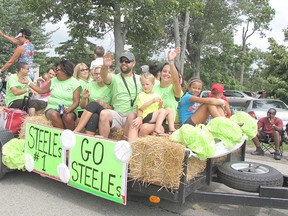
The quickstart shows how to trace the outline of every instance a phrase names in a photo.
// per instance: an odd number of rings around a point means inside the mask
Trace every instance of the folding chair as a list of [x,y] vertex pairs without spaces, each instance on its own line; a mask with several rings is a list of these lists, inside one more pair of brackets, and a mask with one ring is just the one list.
[[[268,152],[267,151],[272,154],[274,154],[275,150],[275,144],[273,140],[272,142],[272,138],[268,135],[267,134],[265,139],[260,139],[259,138],[260,146],[264,152]],[[280,155],[282,156],[284,150],[283,146],[284,130],[280,133],[281,138],[279,152],[280,150]]]

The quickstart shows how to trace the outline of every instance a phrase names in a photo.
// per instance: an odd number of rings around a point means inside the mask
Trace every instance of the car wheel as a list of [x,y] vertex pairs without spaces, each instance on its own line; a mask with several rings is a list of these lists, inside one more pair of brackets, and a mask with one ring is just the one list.
[[236,189],[244,191],[253,192],[259,192],[259,186],[283,186],[283,175],[279,171],[272,167],[262,164],[251,162],[244,162],[238,161],[240,162],[227,162],[222,165],[218,167],[218,177],[221,182],[230,187]]

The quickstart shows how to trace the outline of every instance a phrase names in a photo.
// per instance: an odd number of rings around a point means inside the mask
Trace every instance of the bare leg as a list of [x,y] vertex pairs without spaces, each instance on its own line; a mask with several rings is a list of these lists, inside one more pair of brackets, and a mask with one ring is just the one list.
[[85,109],[84,112],[83,112],[78,124],[74,130],[74,132],[81,132],[85,127],[93,114],[93,113],[90,112]]
[[112,120],[112,115],[109,110],[104,110],[100,113],[99,124],[99,135],[103,136],[104,138],[108,138],[110,133],[111,127],[110,128],[110,123]]
[[[154,124],[145,123],[141,125],[140,128],[139,132],[139,136],[146,136],[152,133],[153,133],[153,132],[155,129],[155,124]],[[164,129],[163,130],[164,132]]]
[[[164,130],[162,126],[163,122],[166,118],[167,114],[168,116],[168,111],[162,108],[162,109],[157,110],[159,111],[157,117],[155,126],[155,130],[154,131],[158,133],[164,133]],[[154,117],[154,112],[153,115]],[[153,120],[153,117],[152,118]]]
[[274,140],[275,146],[275,150],[278,151],[280,150],[280,143],[281,139],[280,135],[278,131],[274,131],[272,134],[272,139]]
[[207,120],[210,114],[212,117],[225,116],[223,109],[220,107],[213,105],[202,104],[191,117],[192,121],[197,125],[198,124],[204,124]]
[[48,110],[46,114],[48,121],[49,119],[52,123],[53,127],[64,129],[64,125],[61,117],[59,113],[55,110],[49,110],[49,112]]
[[168,117],[168,123],[169,131],[172,132],[176,130],[175,127],[174,121],[175,122],[173,110],[171,108],[167,108],[165,109],[169,112],[168,113],[167,119]]
[[128,137],[128,141],[131,142],[132,142],[138,138],[139,126],[134,127],[132,124],[133,120],[136,119],[137,115],[136,113],[130,113],[127,118],[127,120],[125,126],[123,130],[123,137],[124,135],[123,139],[127,139]]
[[36,112],[35,108],[33,107],[32,107],[28,109],[28,112],[30,116],[34,116]]
[[64,114],[62,117],[63,122],[66,129],[69,129],[73,131],[75,128],[75,118],[74,113],[66,113],[68,114]]

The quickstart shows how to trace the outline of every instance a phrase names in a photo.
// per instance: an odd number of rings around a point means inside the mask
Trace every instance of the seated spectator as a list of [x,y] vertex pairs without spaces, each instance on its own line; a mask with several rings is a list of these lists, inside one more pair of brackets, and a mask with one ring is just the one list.
[[[81,101],[83,90],[85,90],[88,83],[89,83],[90,79],[90,75],[88,66],[84,63],[80,63],[76,65],[74,69],[73,77],[77,79],[80,83],[80,101]],[[78,106],[76,110],[77,114],[78,117],[80,118],[83,112],[83,108],[79,106]]]
[[222,99],[224,101],[225,105],[220,107],[223,109],[225,116],[225,117],[230,118],[232,114],[230,107],[230,105],[227,99],[224,95],[223,93],[224,91],[224,86],[220,84],[213,84],[211,88],[211,94],[208,96],[213,97],[217,99]]
[[[13,74],[9,77],[7,81],[6,94],[6,105],[10,108],[18,108],[27,111],[30,116],[36,115],[35,114],[35,112],[41,110],[45,111],[44,110],[44,109],[47,105],[47,103],[43,101],[28,99],[30,97],[29,92],[29,85],[26,84],[30,82],[32,82],[29,76],[28,77],[29,68],[28,64],[23,62],[19,62],[18,65],[18,70],[17,74]],[[21,80],[27,80],[27,82],[22,84]],[[23,98],[27,96],[27,99]]]
[[[140,79],[143,91],[138,95],[136,100],[137,104],[137,118],[131,123],[135,127],[139,127],[142,123],[146,123],[155,124],[155,129],[152,135],[164,135],[164,130],[162,126],[163,122],[165,121],[167,116],[169,131],[171,132],[175,131],[174,122],[174,114],[171,109],[166,109],[162,108],[163,102],[160,96],[152,91],[155,81],[155,77],[151,73],[147,72],[141,74]],[[128,140],[131,141],[138,137],[138,133],[134,138],[132,130],[131,129],[128,136]]]
[[42,94],[50,92],[50,96],[48,100],[48,104],[45,111],[46,118],[51,121],[53,126],[57,128],[75,130],[75,120],[77,119],[77,115],[75,111],[79,104],[80,96],[80,84],[78,80],[73,77],[73,73],[74,65],[71,61],[64,60],[56,63],[56,78],[52,79],[45,88],[41,88],[28,80],[29,79],[23,79],[21,83],[28,84],[28,86],[40,94]]
[[98,125],[100,113],[103,109],[110,109],[114,108],[110,105],[112,96],[111,94],[111,90],[104,84],[102,79],[100,75],[101,66],[97,66],[92,74],[93,81],[89,82],[86,89],[84,89],[80,103],[81,108],[85,108],[83,113],[76,128],[75,128],[74,132],[81,132],[85,127],[85,134],[95,135],[97,128],[98,130]]
[[226,104],[223,100],[218,100],[217,97],[221,97],[224,89],[222,85],[218,84],[212,86],[211,91],[215,98],[210,97],[206,98],[200,98],[199,95],[202,90],[203,82],[198,78],[192,78],[189,83],[188,90],[179,102],[178,111],[180,123],[181,125],[186,124],[196,125],[201,123],[204,124],[207,120],[210,114],[213,117],[224,116],[224,112],[222,107]]
[[[121,72],[117,74],[113,74],[109,72],[109,67],[113,64],[113,60],[112,55],[107,53],[104,57],[104,63],[101,69],[101,76],[104,82],[112,92],[112,97],[111,102],[114,109],[113,110],[109,109],[102,110],[99,120],[99,134],[106,138],[109,136],[111,130],[115,130],[123,128],[123,135],[127,140],[129,126],[136,117],[136,103],[135,103],[137,96],[142,90],[141,84],[138,75],[133,72],[134,67],[136,64],[136,60],[134,54],[130,52],[126,51],[121,54],[119,59]],[[131,113],[135,114],[129,120],[128,115]]]
[[274,159],[277,160],[281,160],[281,155],[279,150],[280,148],[281,137],[281,133],[283,129],[283,121],[279,118],[276,117],[276,112],[277,112],[274,108],[270,108],[267,113],[267,117],[262,117],[264,118],[259,119],[258,124],[257,122],[259,131],[256,137],[252,139],[252,140],[256,147],[256,151],[255,151],[250,154],[255,155],[264,155],[264,152],[260,146],[259,138],[260,139],[266,140],[271,139],[275,144],[275,148]]
[[[48,73],[44,73],[41,77],[37,78],[36,83],[40,88],[45,88],[45,86],[47,86],[50,81],[50,79],[51,79],[49,74]],[[47,93],[39,95],[38,93],[38,100],[41,100],[47,102],[49,97],[50,97],[50,92]],[[34,93],[37,94],[37,92]]]

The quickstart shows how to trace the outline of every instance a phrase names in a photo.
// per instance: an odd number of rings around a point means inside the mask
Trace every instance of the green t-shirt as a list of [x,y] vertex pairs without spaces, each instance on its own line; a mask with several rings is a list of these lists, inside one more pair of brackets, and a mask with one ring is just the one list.
[[48,104],[45,110],[50,109],[58,109],[58,105],[60,104],[64,104],[64,107],[68,108],[69,107],[73,104],[73,96],[74,92],[80,85],[79,81],[73,77],[71,77],[66,80],[59,80],[56,78],[51,79],[50,94],[50,96],[48,100]]
[[[136,89],[134,81],[133,76],[126,77],[122,77],[126,80],[127,86],[129,90],[131,95],[129,95],[129,93],[121,77],[120,73],[118,74],[112,74],[112,79],[111,83],[106,86],[111,89],[112,95],[112,104],[111,104],[114,108],[115,111],[123,115],[127,115],[132,112],[136,112],[136,98],[139,93],[142,92],[142,87],[140,82],[139,75],[135,74],[135,78],[137,89],[137,95],[136,93]],[[133,106],[131,106],[131,99],[132,101],[135,99]]]
[[96,81],[92,81],[88,83],[87,88],[89,91],[90,96],[89,97],[89,103],[96,100],[100,99],[104,101],[107,104],[111,105],[111,100],[112,96],[111,91],[105,84],[104,87],[100,87]]
[[[7,106],[13,101],[19,99],[24,99],[24,96],[29,96],[28,92],[25,93],[20,95],[15,96],[12,92],[11,89],[12,87],[16,87],[16,88],[21,90],[22,89],[27,89],[30,87],[26,84],[23,84],[18,81],[19,78],[17,74],[12,74],[8,79],[7,81],[6,92],[5,102]],[[31,83],[31,79],[28,76],[24,77],[29,80]]]
[[[159,95],[155,93],[150,94],[144,93],[146,92],[142,92],[138,95],[137,100],[137,107],[139,108],[144,104],[149,101],[153,99],[153,98],[160,97]],[[152,104],[145,109],[143,111],[143,119],[150,113],[152,113],[158,110],[159,110],[159,102]]]
[[[80,100],[81,102],[82,95],[82,91],[87,88],[87,86],[89,82],[90,81],[81,80],[83,79],[78,79],[78,80],[80,84]],[[76,109],[77,112],[82,111],[85,109],[81,108],[80,104]]]
[[[163,107],[165,108],[169,107],[173,110],[176,122],[178,121],[177,114],[178,116],[177,111],[178,103],[175,98],[173,89],[173,85],[172,84],[170,85],[166,88],[163,88],[159,85],[161,84],[155,84],[153,90],[153,92],[158,93],[162,99],[163,101]],[[181,96],[183,93],[184,92],[181,92]]]

